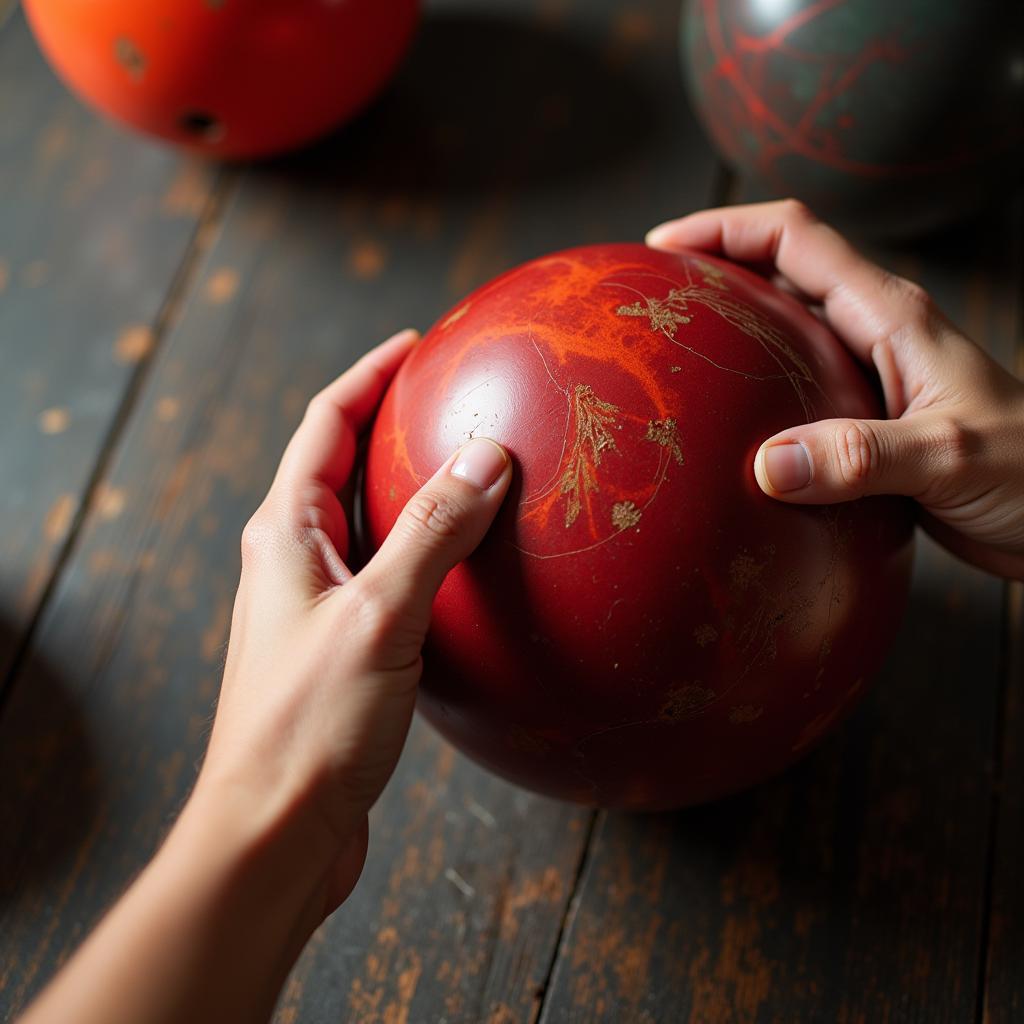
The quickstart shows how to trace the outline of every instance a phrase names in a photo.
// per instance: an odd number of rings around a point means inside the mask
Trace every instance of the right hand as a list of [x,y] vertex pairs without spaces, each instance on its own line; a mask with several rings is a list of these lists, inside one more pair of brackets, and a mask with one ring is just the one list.
[[762,490],[771,497],[798,504],[835,503],[873,494],[909,495],[922,506],[921,524],[937,541],[968,562],[1003,577],[1024,579],[1024,385],[1000,366],[947,320],[921,287],[888,272],[864,258],[846,240],[797,201],[789,200],[703,211],[653,228],[646,243],[662,250],[698,249],[742,262],[772,266],[787,287],[820,308],[825,320],[862,363],[873,367],[881,378],[888,420],[837,419],[795,426],[763,441],[755,459],[755,473]]

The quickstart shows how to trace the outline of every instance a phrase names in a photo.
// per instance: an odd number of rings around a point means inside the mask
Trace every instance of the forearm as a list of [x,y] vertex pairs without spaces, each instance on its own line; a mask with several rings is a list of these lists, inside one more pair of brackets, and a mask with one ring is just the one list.
[[330,856],[319,857],[302,838],[285,835],[278,826],[250,822],[244,810],[199,794],[191,800],[160,852],[24,1017],[23,1024],[75,1021],[81,1024],[148,1024],[268,1020],[287,973],[323,914],[325,878]]

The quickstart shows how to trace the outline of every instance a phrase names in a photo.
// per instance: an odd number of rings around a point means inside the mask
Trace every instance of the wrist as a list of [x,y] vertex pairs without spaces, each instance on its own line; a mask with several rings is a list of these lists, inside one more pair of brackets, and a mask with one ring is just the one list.
[[297,808],[275,806],[269,801],[262,801],[244,785],[203,774],[156,860],[183,866],[192,878],[200,875],[229,902],[252,906],[260,918],[272,918],[298,935],[300,946],[323,919],[323,894],[336,852],[334,839],[312,825]]

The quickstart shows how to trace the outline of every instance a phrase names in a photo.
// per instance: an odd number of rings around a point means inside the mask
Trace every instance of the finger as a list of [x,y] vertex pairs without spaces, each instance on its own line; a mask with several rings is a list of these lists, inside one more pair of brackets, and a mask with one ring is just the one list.
[[311,400],[301,423],[286,449],[275,481],[324,483],[331,491],[339,491],[351,472],[358,433],[367,425],[391,380],[419,338],[416,330],[408,329],[395,335],[369,352]]
[[966,536],[959,530],[928,513],[923,513],[920,518],[921,525],[932,538],[962,560],[986,572],[1011,580],[1024,581],[1024,556],[1014,552],[1002,550],[991,545]]
[[764,442],[755,457],[754,470],[759,486],[769,496],[798,504],[824,504],[852,500],[866,495],[891,494],[920,498],[949,474],[955,455],[949,438],[943,435],[943,428],[919,416],[906,420],[873,420],[839,419],[822,421],[790,429]]
[[721,254],[736,261],[772,264],[801,294],[824,306],[827,321],[862,361],[872,363],[875,347],[909,328],[929,328],[939,316],[921,287],[891,274],[865,258],[833,228],[818,220],[808,208],[795,199],[702,211],[655,227],[646,235],[649,246],[670,251],[691,248]]
[[476,548],[493,520],[508,489],[512,474],[511,461],[503,448],[487,438],[475,438],[453,455],[406,505],[387,538],[353,583],[365,594],[373,596],[372,602],[397,629],[386,655],[397,664],[405,664],[417,658],[429,625],[432,602],[447,573]]

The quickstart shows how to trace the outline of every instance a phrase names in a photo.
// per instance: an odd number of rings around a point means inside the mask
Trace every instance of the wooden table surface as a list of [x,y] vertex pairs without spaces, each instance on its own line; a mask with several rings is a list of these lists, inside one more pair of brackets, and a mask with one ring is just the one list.
[[[163,149],[102,122],[76,103],[45,68],[18,12],[0,30],[0,1017],[10,1020],[60,965],[154,849],[191,786],[208,732],[238,571],[238,539],[310,394],[386,334],[410,323],[425,327],[469,289],[518,261],[570,244],[635,238],[660,219],[743,194],[716,160],[687,109],[677,64],[675,0],[440,0],[429,4],[415,49],[391,89],[357,123],[311,152],[259,167],[217,168]],[[484,774],[417,722],[397,773],[373,815],[370,861],[354,896],[315,936],[285,987],[276,1021],[441,1022],[982,1022],[1024,1021],[1024,728],[1021,591],[971,570],[922,540],[911,607],[897,646],[869,698],[846,726],[782,779],[714,806],[654,817],[598,812],[541,799]],[[1005,201],[980,222],[914,248],[871,250],[891,267],[924,283],[960,324],[1007,365],[1022,364],[1022,204]]]

